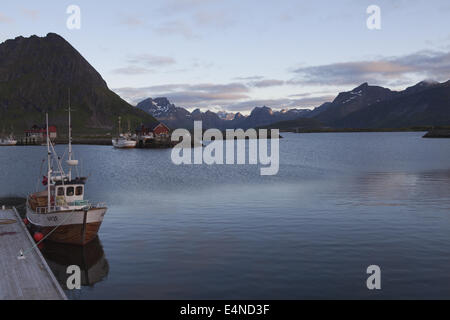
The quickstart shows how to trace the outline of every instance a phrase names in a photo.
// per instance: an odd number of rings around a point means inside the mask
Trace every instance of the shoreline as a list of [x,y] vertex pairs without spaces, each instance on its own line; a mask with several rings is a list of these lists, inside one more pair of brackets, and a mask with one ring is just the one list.
[[433,129],[429,131],[427,131],[429,132],[422,137],[424,138],[450,138],[450,129]]
[[[296,133],[300,134],[305,133],[380,133],[413,132],[419,132],[426,133],[422,138],[450,138],[450,127],[439,127],[435,128],[427,127],[414,127],[412,128],[390,128],[374,129],[366,128],[362,129],[358,128],[343,128],[345,129],[327,128],[315,129],[299,128],[296,130],[280,129],[280,133]],[[112,137],[85,136],[81,137],[74,137],[72,143],[74,145],[87,145],[108,146],[112,146]],[[136,148],[151,149],[173,148],[178,143],[170,141],[154,141],[150,143],[148,142],[143,145],[142,144]],[[67,138],[61,137],[55,140],[56,145],[63,145],[67,144]],[[16,146],[40,146],[40,143],[20,143]],[[281,135],[277,138],[284,139]],[[227,140],[225,135],[225,140]]]
[[400,132],[429,132],[431,128],[429,127],[419,127],[417,128],[379,128],[375,129],[369,128],[345,128],[341,129],[337,128],[324,128],[310,129],[286,130],[280,129],[280,132],[303,133],[364,133],[371,132],[375,133],[380,132],[387,132],[385,133],[393,132],[391,133]]

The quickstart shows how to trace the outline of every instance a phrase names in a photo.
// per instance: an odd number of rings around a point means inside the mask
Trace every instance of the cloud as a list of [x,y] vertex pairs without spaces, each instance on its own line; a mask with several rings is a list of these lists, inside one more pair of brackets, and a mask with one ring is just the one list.
[[250,85],[259,88],[263,88],[267,87],[280,86],[285,84],[285,81],[283,80],[269,79],[264,79],[266,80],[255,81],[250,83]]
[[201,27],[213,27],[218,28],[222,30],[231,26],[236,23],[236,15],[229,12],[225,12],[224,10],[201,10],[194,14],[193,19],[196,24]]
[[244,94],[240,93],[228,92],[217,92],[187,91],[182,92],[177,92],[165,94],[162,94],[162,96],[167,96],[170,100],[179,105],[187,107],[193,106],[206,107],[211,105],[224,104],[228,102],[245,99],[249,97]]
[[237,81],[243,80],[243,81],[260,80],[265,78],[262,76],[250,76],[246,77],[237,77],[232,80],[239,80]]
[[150,54],[141,54],[132,57],[128,59],[128,62],[132,64],[145,64],[151,66],[161,66],[177,64],[174,58],[165,56],[158,56]]
[[153,70],[144,67],[134,66],[129,66],[127,67],[119,68],[112,70],[113,73],[127,75],[138,75],[147,74],[153,72]]
[[22,13],[26,16],[30,18],[34,21],[38,20],[40,15],[40,12],[38,10],[23,8],[22,11]]
[[199,59],[193,59],[192,67],[197,69],[200,68],[210,69],[211,68],[215,65],[214,64],[213,62],[203,61]]
[[200,8],[207,7],[216,3],[220,1],[216,0],[165,0],[163,5],[161,9],[161,12],[168,13],[180,12],[182,11],[197,10]]
[[295,108],[311,108],[316,107],[326,102],[334,100],[334,96],[318,96],[316,97],[311,97],[296,99],[283,98],[279,99],[248,100],[241,102],[228,105],[223,108],[229,111],[237,111],[244,112],[249,111],[256,107],[266,106],[274,109]]
[[194,90],[202,91],[219,92],[233,91],[234,92],[247,92],[249,91],[248,87],[240,83],[218,84],[212,84],[208,83],[206,84],[201,84],[191,85],[187,88]]
[[125,67],[119,68],[112,70],[113,73],[127,75],[140,75],[155,72],[155,68],[173,65],[176,64],[175,59],[165,56],[158,56],[150,54],[142,54],[138,55],[130,56],[127,60],[129,65]]
[[394,82],[407,82],[412,77],[436,79],[437,80],[448,80],[450,77],[450,52],[425,51],[421,51],[415,53],[403,56],[381,58],[376,60],[336,63],[325,65],[298,68],[293,71],[297,76],[288,83],[295,84],[324,85],[353,85],[359,83],[366,82],[377,83],[383,85],[388,85]]
[[159,34],[166,35],[172,35],[181,36],[187,39],[199,38],[197,37],[199,36],[195,34],[190,26],[182,21],[170,21],[161,25],[155,29],[155,32]]
[[246,85],[239,83],[218,84],[208,83],[200,84],[176,84],[162,85],[139,88],[118,88],[113,90],[128,101],[135,104],[149,97],[166,97],[175,103],[180,106],[191,107],[195,106],[202,107],[206,107],[212,105],[225,105],[249,98],[248,93],[249,89]]
[[149,97],[166,97],[178,106],[189,108],[214,108],[219,106],[222,110],[246,112],[258,106],[267,106],[275,109],[292,108],[309,108],[316,107],[325,102],[332,101],[334,96],[327,95],[315,96],[308,93],[298,95],[300,98],[292,97],[277,99],[251,99],[249,95],[250,88],[245,85],[240,83],[217,84],[209,83],[204,83],[200,84],[171,84],[145,87],[141,88],[133,88],[127,87],[114,89],[114,91],[126,100],[133,104],[136,104]]
[[4,23],[8,24],[14,22],[12,21],[14,20],[9,17],[5,15],[0,12],[0,23]]
[[136,16],[128,15],[129,16],[124,16],[122,15],[120,19],[120,22],[123,24],[131,27],[142,26],[145,24],[144,20]]
[[201,38],[208,29],[214,29],[222,31],[230,26],[235,25],[238,19],[237,16],[242,13],[230,8],[225,2],[216,0],[165,0],[159,9],[161,18],[170,17],[154,29],[157,34],[181,36],[187,39],[196,39]]

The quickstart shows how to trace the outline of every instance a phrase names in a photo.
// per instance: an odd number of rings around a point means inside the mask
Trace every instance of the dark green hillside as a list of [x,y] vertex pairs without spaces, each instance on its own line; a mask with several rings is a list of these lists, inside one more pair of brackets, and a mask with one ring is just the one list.
[[70,87],[73,112],[74,135],[110,132],[115,129],[118,117],[123,116],[125,126],[128,119],[132,122],[132,126],[142,122],[146,123],[156,121],[152,116],[130,105],[109,89],[99,73],[66,41],[58,35],[51,33],[42,38],[35,36],[28,38],[19,37],[13,40],[8,40],[0,45],[0,130],[9,131],[12,125],[17,134],[35,124],[44,124],[45,112],[49,111],[50,123],[57,125],[62,133],[67,126],[68,91]]

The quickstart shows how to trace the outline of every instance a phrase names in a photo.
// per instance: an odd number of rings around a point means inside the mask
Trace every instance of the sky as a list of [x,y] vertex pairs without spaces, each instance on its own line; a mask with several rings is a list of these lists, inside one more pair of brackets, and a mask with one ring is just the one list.
[[[135,104],[148,97],[167,97],[178,106],[195,109],[248,113],[254,107],[266,105],[275,109],[290,108],[312,108],[334,99],[338,92],[350,90],[365,82],[400,90],[424,80],[446,81],[450,79],[450,0],[316,0],[312,1],[292,0],[132,0],[128,1],[46,0],[19,0],[3,2],[0,8],[0,42],[19,36],[44,36],[51,31],[61,35],[74,46],[105,79],[109,87],[130,103]],[[66,11],[71,4],[80,8],[80,29],[69,29],[66,24],[70,16]],[[380,29],[369,29],[366,22],[374,13],[366,11],[371,4],[380,8]]]

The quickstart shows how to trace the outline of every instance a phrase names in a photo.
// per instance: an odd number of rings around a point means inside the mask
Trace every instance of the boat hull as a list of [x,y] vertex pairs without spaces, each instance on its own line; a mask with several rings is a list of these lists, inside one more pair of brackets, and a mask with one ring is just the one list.
[[[51,233],[47,239],[53,242],[66,244],[79,245],[83,246],[86,245],[95,239],[101,226],[101,221],[96,223],[92,223],[86,224],[86,228],[84,225],[66,225],[58,227],[53,233]],[[42,233],[45,235],[49,234],[55,227],[43,227],[45,228],[40,228]]]
[[0,146],[15,146],[17,145],[17,141],[10,141],[6,142],[0,142]]
[[84,246],[94,240],[96,237],[103,221],[104,216],[106,213],[107,208],[96,208],[90,209],[86,212],[82,210],[76,211],[66,211],[54,212],[47,214],[39,214],[27,207],[27,218],[33,227],[42,233],[49,240],[54,242]]
[[131,149],[136,148],[137,142],[138,141],[128,140],[120,140],[114,139],[112,141],[114,148],[121,149]]

